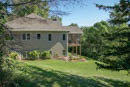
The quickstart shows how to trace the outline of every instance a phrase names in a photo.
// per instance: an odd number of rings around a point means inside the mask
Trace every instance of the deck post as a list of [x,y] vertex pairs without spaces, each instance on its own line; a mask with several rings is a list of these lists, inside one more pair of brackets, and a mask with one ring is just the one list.
[[77,45],[76,47],[76,57],[77,55]]
[[73,46],[72,47],[72,56],[74,52]]
[[76,57],[77,55],[77,40],[76,42]]
[[80,46],[80,57],[81,55],[81,44]]

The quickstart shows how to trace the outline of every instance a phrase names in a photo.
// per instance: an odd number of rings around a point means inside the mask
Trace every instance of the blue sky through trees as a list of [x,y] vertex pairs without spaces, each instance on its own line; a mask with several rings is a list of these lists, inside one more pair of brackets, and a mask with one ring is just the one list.
[[70,12],[70,14],[65,16],[62,16],[63,22],[62,20],[63,25],[68,25],[72,23],[76,23],[80,26],[90,26],[97,22],[101,21],[102,20],[108,20],[109,18],[109,13],[102,10],[100,10],[97,8],[96,7],[94,3],[96,3],[106,5],[113,5],[118,3],[120,1],[118,0],[86,0],[87,6],[80,6],[82,7],[78,6],[74,6],[74,8],[66,8],[65,11]]

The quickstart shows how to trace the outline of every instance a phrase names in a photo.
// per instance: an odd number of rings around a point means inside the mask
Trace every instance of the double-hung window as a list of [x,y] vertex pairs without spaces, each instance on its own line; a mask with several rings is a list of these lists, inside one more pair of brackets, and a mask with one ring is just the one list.
[[48,41],[51,41],[52,39],[52,35],[50,34],[48,34]]
[[23,40],[30,40],[30,34],[23,34],[22,37]]
[[40,40],[41,38],[41,34],[37,34],[37,39]]
[[63,40],[66,40],[66,36],[67,35],[63,34]]
[[26,34],[23,34],[22,37],[23,40],[26,40]]
[[30,40],[30,34],[27,34],[27,40]]

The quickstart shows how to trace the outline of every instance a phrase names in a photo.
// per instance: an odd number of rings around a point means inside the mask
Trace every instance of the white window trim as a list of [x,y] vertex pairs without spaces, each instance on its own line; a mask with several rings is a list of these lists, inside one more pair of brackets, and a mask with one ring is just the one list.
[[[66,33],[63,33],[62,36],[62,40],[65,41],[66,41]],[[63,38],[65,34],[65,39],[63,39]]]
[[[22,33],[21,38],[23,41],[28,41],[27,36],[27,34],[30,34],[30,39],[28,40],[31,40],[31,33]],[[25,40],[23,40],[23,34],[25,34]]]
[[[48,34],[47,38],[48,37],[47,39],[50,43],[52,40],[52,33],[48,33]],[[51,34],[51,40],[49,40],[49,34]]]
[[[41,40],[42,36],[42,34],[41,33],[37,33],[36,35],[36,39],[39,40]],[[37,35],[40,34],[40,39],[37,38]]]

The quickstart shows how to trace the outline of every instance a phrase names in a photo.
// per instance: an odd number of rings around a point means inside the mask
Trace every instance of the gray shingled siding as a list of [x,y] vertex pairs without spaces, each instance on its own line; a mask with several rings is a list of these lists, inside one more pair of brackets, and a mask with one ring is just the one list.
[[[21,48],[20,49],[21,52],[26,51],[37,50],[44,51],[49,50],[51,51],[53,56],[57,54],[60,56],[64,56],[63,54],[63,50],[65,50],[65,56],[67,56],[68,52],[68,32],[43,32],[39,31],[41,32],[14,32],[12,33],[16,36],[14,36],[14,41],[15,39],[18,47],[18,44]],[[23,40],[22,38],[22,34],[26,33],[25,34],[29,33],[31,36],[30,40]],[[52,36],[52,41],[48,41],[48,34],[51,34]],[[41,34],[41,38],[39,41],[37,38],[37,34]],[[66,40],[63,40],[63,34],[67,35],[66,36]],[[16,45],[12,46],[15,48],[18,48],[14,46]]]

